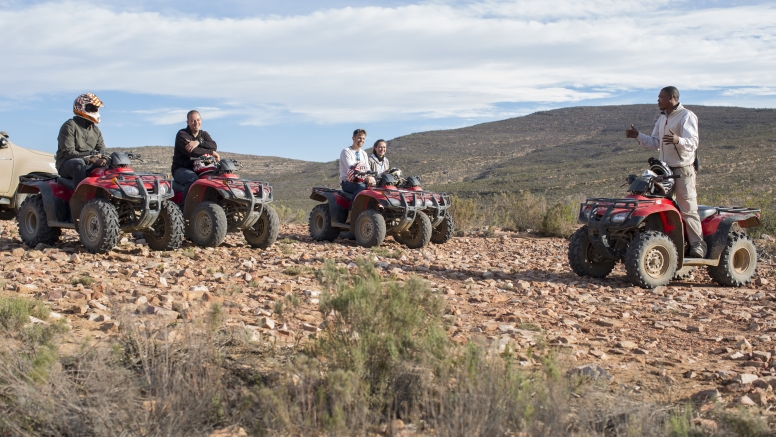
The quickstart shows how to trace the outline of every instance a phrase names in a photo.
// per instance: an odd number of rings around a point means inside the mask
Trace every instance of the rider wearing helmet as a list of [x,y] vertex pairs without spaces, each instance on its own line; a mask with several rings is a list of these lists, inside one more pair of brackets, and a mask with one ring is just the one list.
[[216,160],[220,159],[217,151],[217,145],[207,132],[201,129],[202,120],[199,112],[195,110],[190,110],[187,115],[187,127],[178,131],[175,140],[174,153],[171,170],[175,182],[184,186],[183,197],[185,201],[189,187],[198,179],[198,175],[194,170],[194,162],[190,158],[197,158],[206,155],[212,155]]
[[696,183],[696,172],[694,166],[695,156],[699,143],[698,118],[694,113],[679,103],[679,92],[676,87],[670,86],[662,89],[658,97],[658,106],[662,114],[658,119],[651,135],[640,133],[633,125],[625,132],[627,138],[635,138],[644,148],[659,151],[660,161],[664,161],[674,174],[681,176],[674,183],[674,196],[685,223],[688,241],[690,245],[689,257],[702,258],[706,255],[706,244],[703,239],[700,218],[698,214]]
[[85,93],[75,99],[73,107],[74,117],[64,123],[60,129],[58,137],[58,149],[56,155],[56,167],[61,177],[72,178],[76,187],[86,176],[87,172],[94,168],[105,166],[108,162],[103,158],[98,158],[94,156],[88,157],[94,151],[104,152],[105,146],[101,132],[97,126],[100,120],[99,108],[104,106],[101,100],[95,95],[91,93]]

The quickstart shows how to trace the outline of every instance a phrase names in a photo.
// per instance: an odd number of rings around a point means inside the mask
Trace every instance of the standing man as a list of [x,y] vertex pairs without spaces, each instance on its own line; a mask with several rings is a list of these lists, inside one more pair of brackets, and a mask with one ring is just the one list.
[[73,111],[75,115],[72,119],[66,121],[60,129],[58,137],[58,148],[55,158],[55,165],[60,176],[73,180],[75,187],[85,178],[88,172],[97,167],[104,167],[107,163],[106,159],[89,156],[93,151],[103,152],[106,147],[100,130],[97,126],[101,119],[99,108],[104,106],[100,99],[92,93],[86,93],[77,97],[74,102]]
[[185,202],[189,187],[198,179],[198,175],[194,171],[194,162],[189,158],[196,158],[208,154],[213,156],[218,161],[220,158],[217,153],[217,145],[206,131],[201,130],[202,121],[199,112],[195,110],[190,110],[187,115],[187,127],[178,131],[175,140],[174,153],[171,170],[174,180],[185,187],[183,193],[183,198]]
[[688,256],[694,258],[705,258],[707,246],[703,239],[700,219],[698,214],[696,186],[696,175],[694,164],[696,153],[699,143],[698,118],[693,112],[683,107],[679,102],[680,93],[676,87],[669,86],[662,89],[658,96],[658,106],[662,114],[657,121],[651,136],[639,132],[633,125],[626,132],[626,137],[636,139],[640,145],[648,149],[659,151],[659,159],[667,164],[674,174],[682,176],[674,183],[674,198],[679,207],[686,225],[686,231],[690,248]]
[[369,171],[369,162],[367,154],[362,148],[364,144],[366,136],[366,131],[362,129],[356,129],[353,134],[352,141],[352,145],[342,150],[340,157],[339,167],[340,173],[340,180],[343,191],[352,193],[354,199],[359,192],[366,189],[368,185],[375,185],[375,180],[370,176],[362,180],[359,176],[350,181],[349,173],[352,169],[355,170],[357,166],[364,171]]
[[374,172],[378,175],[380,175],[386,172],[390,169],[389,161],[386,156],[387,146],[387,141],[380,139],[374,143],[373,152],[369,157],[370,170]]

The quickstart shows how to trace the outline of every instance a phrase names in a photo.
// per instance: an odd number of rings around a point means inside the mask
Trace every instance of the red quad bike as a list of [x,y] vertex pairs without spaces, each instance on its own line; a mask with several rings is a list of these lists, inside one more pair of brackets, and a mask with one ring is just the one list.
[[273,200],[272,187],[265,182],[241,179],[235,174],[237,167],[241,166],[238,161],[227,159],[216,161],[210,154],[191,159],[195,161],[194,170],[200,178],[189,187],[185,203],[183,199],[183,186],[173,181],[175,193],[174,202],[181,206],[186,224],[186,237],[200,247],[215,247],[224,242],[227,232],[241,231],[249,244],[253,247],[264,249],[270,246],[276,241],[280,226],[279,216],[269,203]]
[[354,200],[352,193],[336,189],[321,187],[313,187],[310,198],[323,203],[314,207],[309,218],[309,231],[313,239],[319,241],[333,241],[341,231],[348,231],[353,233],[358,243],[364,247],[380,246],[387,235],[391,235],[399,242],[412,249],[424,247],[430,241],[436,244],[443,244],[452,237],[454,226],[453,218],[447,211],[451,204],[449,196],[444,193],[423,192],[418,177],[402,178],[400,170],[393,169],[378,176],[373,172],[357,173],[363,176],[375,176],[378,185],[362,190]]
[[100,154],[92,155],[107,160],[108,166],[93,169],[87,177],[75,187],[74,180],[53,175],[43,176],[35,173],[20,176],[19,192],[29,194],[20,207],[17,217],[20,237],[27,246],[34,247],[41,243],[51,245],[59,239],[62,228],[76,229],[85,248],[91,253],[102,253],[110,251],[119,241],[122,232],[142,232],[149,247],[155,250],[173,250],[179,247],[183,238],[184,225],[182,216],[177,206],[170,201],[173,195],[171,180],[164,175],[149,173],[135,173],[131,166],[131,159],[140,159],[139,155],[116,152],[109,156]]
[[706,258],[685,258],[685,250],[688,246],[684,224],[679,208],[669,195],[675,176],[660,160],[649,158],[651,167],[640,176],[629,175],[629,194],[624,198],[590,198],[581,204],[578,220],[584,225],[571,236],[568,254],[569,262],[576,275],[605,278],[619,260],[624,262],[627,275],[632,284],[645,288],[652,288],[666,284],[672,279],[686,279],[697,266],[706,266],[709,276],[722,286],[743,286],[750,281],[755,272],[757,263],[757,250],[751,239],[742,229],[760,226],[760,211],[751,208],[699,206],[698,211],[701,221],[703,237],[707,245]]

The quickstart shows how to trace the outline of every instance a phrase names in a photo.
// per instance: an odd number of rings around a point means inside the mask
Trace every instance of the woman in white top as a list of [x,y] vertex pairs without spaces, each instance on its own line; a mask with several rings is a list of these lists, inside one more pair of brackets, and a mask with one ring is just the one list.
[[371,171],[376,172],[378,176],[386,172],[390,169],[389,161],[386,156],[387,146],[387,141],[380,139],[374,143],[373,152],[369,157],[369,166]]

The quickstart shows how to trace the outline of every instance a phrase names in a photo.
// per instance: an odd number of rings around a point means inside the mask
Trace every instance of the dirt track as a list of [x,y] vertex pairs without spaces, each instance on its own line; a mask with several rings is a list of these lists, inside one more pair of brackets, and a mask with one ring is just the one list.
[[[630,286],[620,265],[607,280],[590,280],[573,275],[566,260],[567,241],[499,231],[491,238],[475,236],[455,238],[443,246],[432,245],[422,250],[409,250],[390,239],[379,249],[367,250],[346,239],[326,244],[312,242],[304,225],[285,225],[277,244],[265,252],[250,249],[239,234],[231,234],[220,248],[206,250],[188,246],[173,253],[153,252],[130,237],[107,256],[84,253],[74,231],[66,232],[57,247],[32,250],[20,246],[14,221],[0,224],[0,250],[6,294],[31,295],[50,302],[54,311],[67,318],[73,329],[62,351],[74,350],[86,338],[97,340],[116,333],[119,314],[128,314],[139,321],[168,323],[201,317],[211,302],[221,301],[228,314],[227,325],[244,327],[263,341],[296,344],[317,330],[323,316],[317,311],[319,288],[313,272],[328,258],[351,268],[358,257],[367,258],[385,275],[401,280],[418,273],[449,302],[450,337],[461,342],[474,338],[518,349],[523,366],[536,366],[527,351],[538,341],[557,345],[561,360],[569,367],[595,362],[614,375],[614,387],[654,401],[677,401],[707,389],[718,389],[727,404],[758,403],[766,410],[776,403],[771,384],[776,385],[774,364],[776,327],[776,271],[771,263],[761,262],[755,283],[745,288],[722,288],[712,283],[704,271],[696,271],[693,279],[650,291]],[[277,314],[278,301],[283,302],[282,316]]]

